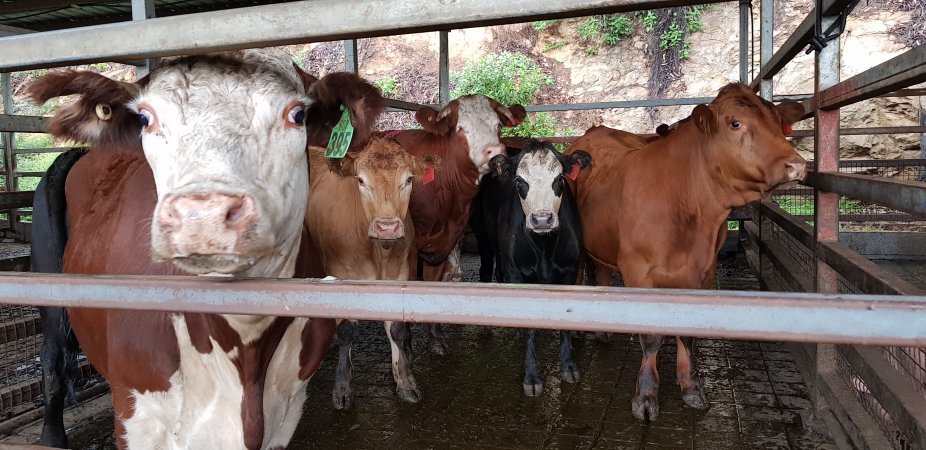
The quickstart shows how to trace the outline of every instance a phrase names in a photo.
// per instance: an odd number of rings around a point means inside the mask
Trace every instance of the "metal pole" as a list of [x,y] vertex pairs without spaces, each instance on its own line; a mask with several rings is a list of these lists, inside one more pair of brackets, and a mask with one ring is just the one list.
[[[135,21],[150,19],[155,17],[155,9],[154,0],[131,0],[132,12],[132,20]],[[144,60],[144,65],[135,68],[136,75],[136,79],[140,79],[146,76],[157,67],[158,59],[156,58],[149,58]]]
[[749,27],[750,12],[748,0],[741,0],[739,6],[739,16],[740,20],[739,29],[740,46],[739,65],[740,81],[743,83],[749,83],[749,68],[748,56],[749,42],[751,38]]
[[[13,132],[6,132],[2,134],[3,144],[3,154],[5,169],[4,173],[5,191],[11,192],[16,190],[14,174],[15,168],[15,157],[14,153],[15,137]],[[10,115],[14,113],[12,93],[11,76],[9,73],[3,73],[0,77],[3,86],[2,99],[5,114]]]
[[448,49],[449,45],[448,31],[444,30],[439,31],[439,102],[441,107],[446,106],[450,100],[449,63],[449,53]]
[[[926,133],[920,133],[920,159],[926,159]],[[920,105],[918,109],[919,113],[919,122],[920,126],[926,126],[926,109],[923,108],[922,101],[922,97],[919,100]],[[926,181],[926,172],[920,170],[917,176],[917,181]]]
[[354,73],[358,73],[359,67],[357,43],[356,39],[343,40],[344,47],[345,65],[345,71]]
[[[814,156],[817,173],[838,172],[840,135],[839,131],[840,113],[838,109],[822,110],[818,108],[815,112],[815,135]],[[815,190],[814,213],[814,233],[816,242],[838,242],[839,220],[839,198],[838,194]],[[817,53],[815,61],[815,95],[840,82],[840,42],[838,38],[829,42],[823,50]],[[834,269],[817,258],[816,265],[815,288],[818,293],[838,293],[838,274]],[[819,376],[836,371],[836,346],[825,344],[817,344],[815,371]],[[815,387],[813,396],[816,410],[822,413],[825,408],[826,403],[819,388]],[[822,19],[822,28],[826,29],[837,20],[835,16],[827,16]],[[821,1],[817,0],[817,8],[822,8]]]
[[[760,17],[760,57],[761,67],[765,67],[771,59],[773,54],[774,20],[774,0],[761,0]],[[760,87],[760,96],[767,100],[771,100],[773,93],[772,78],[761,80]]]

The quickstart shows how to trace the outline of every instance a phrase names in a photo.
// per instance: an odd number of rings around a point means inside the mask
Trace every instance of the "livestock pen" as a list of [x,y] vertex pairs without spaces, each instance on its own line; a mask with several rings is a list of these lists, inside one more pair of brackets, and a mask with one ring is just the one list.
[[[857,163],[839,160],[839,135],[857,132],[924,132],[923,127],[839,130],[839,107],[880,95],[921,95],[920,91],[902,91],[926,80],[926,46],[920,46],[848,79],[839,78],[839,26],[856,2],[844,0],[822,0],[778,50],[773,52],[772,0],[762,0],[759,31],[761,66],[753,80],[748,70],[750,2],[740,2],[740,79],[773,100],[773,79],[807,44],[817,43],[817,90],[805,102],[814,120],[814,168],[801,188],[773,195],[773,201],[813,204],[795,216],[768,200],[739,213],[747,259],[765,292],[639,290],[618,288],[481,286],[465,284],[450,290],[433,283],[329,283],[312,280],[227,282],[200,279],[52,276],[12,273],[0,275],[0,301],[5,305],[52,305],[415,321],[629,333],[644,331],[718,338],[763,340],[751,348],[779,352],[786,341],[797,360],[815,417],[824,421],[836,444],[864,448],[926,449],[926,299],[915,269],[906,272],[911,282],[896,274],[899,262],[874,262],[858,253],[866,242],[879,237],[839,235],[841,223],[872,220],[915,222],[926,214],[926,186],[922,181],[923,160]],[[433,31],[441,32],[441,102],[449,100],[447,69],[447,29],[695,4],[701,2],[630,0],[536,1],[519,5],[477,0],[465,2],[334,0],[299,1],[259,6],[243,1],[173,1],[135,0],[113,7],[137,20],[94,25],[92,17],[70,17],[65,5],[80,4],[102,15],[98,2],[44,0],[57,24],[40,30],[3,25],[0,31],[0,73],[110,60],[148,66],[146,58],[208,51]],[[10,416],[31,408],[40,386],[30,369],[36,357],[38,321],[32,308],[3,306],[0,342],[5,352],[0,411]],[[4,152],[4,193],[0,198],[0,210],[7,210],[8,236],[24,240],[30,235],[22,219],[31,203],[29,192],[17,192],[17,178],[38,175],[16,170],[16,150],[10,132],[43,132],[43,118],[9,115],[10,106],[0,118]],[[528,111],[586,108],[652,107],[706,102],[710,99],[695,98],[529,106]],[[357,70],[356,41],[345,43],[348,69]],[[0,13],[22,11],[24,1],[0,3]],[[4,270],[25,271],[21,252]],[[876,206],[847,209],[842,196]],[[885,177],[889,163],[908,178]],[[393,100],[395,109],[414,110],[418,105]],[[170,17],[152,18],[155,5],[169,11]],[[9,89],[9,75],[4,74],[4,89]]]

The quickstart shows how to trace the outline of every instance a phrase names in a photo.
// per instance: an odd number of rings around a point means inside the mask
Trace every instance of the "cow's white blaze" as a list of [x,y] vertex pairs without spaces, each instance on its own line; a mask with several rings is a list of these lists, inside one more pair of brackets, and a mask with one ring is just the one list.
[[237,357],[237,347],[227,353],[213,340],[213,352],[206,354],[200,353],[192,344],[187,325],[182,315],[172,317],[180,355],[180,368],[170,379],[170,389],[165,392],[132,392],[135,402],[134,415],[125,422],[127,448],[162,449],[245,449],[241,409],[243,389],[238,371],[232,361]]
[[[181,268],[196,272],[219,272],[253,276],[289,277],[293,274],[296,250],[302,227],[302,215],[293,212],[305,210],[307,191],[306,133],[303,125],[288,123],[288,110],[307,102],[302,82],[289,57],[280,52],[264,50],[247,50],[225,54],[230,63],[211,61],[193,64],[165,65],[154,73],[131,107],[149,118],[149,125],[143,130],[142,141],[146,157],[153,171],[159,199],[156,211],[160,211],[168,196],[215,193],[249,196],[253,201],[257,218],[240,236],[248,241],[241,253],[228,255],[229,264],[225,267],[186,265],[172,252],[158,220],[152,222],[152,253],[157,259],[173,260]],[[190,239],[208,242],[212,237],[201,233]],[[210,254],[206,246],[203,254]]]
[[505,146],[499,142],[499,129],[502,124],[497,113],[492,107],[488,99],[482,95],[462,96],[458,100],[458,111],[457,130],[462,129],[469,145],[469,156],[481,175],[488,172],[488,163],[491,158],[503,153]]
[[521,196],[519,191],[519,196],[522,208],[525,215],[525,226],[532,231],[543,233],[555,230],[558,226],[558,214],[562,196],[562,184],[559,189],[554,189],[555,183],[563,183],[561,178],[563,171],[562,165],[550,149],[538,149],[533,151],[525,151],[516,169],[516,177],[520,178],[516,183],[524,182],[527,186],[526,196]]

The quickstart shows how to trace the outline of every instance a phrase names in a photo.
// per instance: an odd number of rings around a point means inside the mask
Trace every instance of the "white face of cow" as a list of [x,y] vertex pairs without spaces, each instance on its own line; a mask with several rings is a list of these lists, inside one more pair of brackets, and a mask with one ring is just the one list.
[[554,231],[559,227],[558,215],[564,187],[563,166],[551,149],[541,148],[531,151],[525,151],[515,171],[515,183],[525,217],[525,226],[534,233],[542,234]]
[[289,57],[278,51],[246,50],[218,55],[174,60],[156,70],[131,106],[141,116],[144,152],[153,172],[159,199],[152,224],[152,255],[157,260],[171,261],[182,269],[196,273],[216,272],[257,276],[292,276],[307,197],[306,131],[303,124],[307,99],[302,82]]
[[470,159],[479,170],[480,175],[487,173],[489,160],[505,151],[505,146],[499,142],[499,130],[502,125],[498,114],[487,98],[481,95],[463,96],[456,100],[459,108],[458,112],[457,129],[462,130],[468,142]]

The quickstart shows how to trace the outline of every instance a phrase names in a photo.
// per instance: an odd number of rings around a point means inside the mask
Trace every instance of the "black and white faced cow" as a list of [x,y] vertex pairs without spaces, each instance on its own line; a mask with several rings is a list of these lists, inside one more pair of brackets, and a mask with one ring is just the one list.
[[[557,152],[551,143],[531,141],[520,153],[513,156],[500,155],[493,158],[489,164],[490,173],[483,178],[480,195],[484,226],[474,226],[478,239],[488,241],[489,245],[480,245],[480,252],[490,251],[493,255],[483,255],[482,261],[497,259],[496,276],[499,282],[511,283],[558,284],[572,285],[576,281],[582,245],[581,225],[575,200],[566,180],[567,177],[575,178],[579,171],[590,164],[591,157],[581,150],[567,156]],[[541,394],[543,382],[539,372],[535,351],[535,330],[525,330],[526,340],[525,375],[523,386],[526,395],[535,396]],[[573,360],[570,333],[561,331],[561,374],[564,381],[575,384],[579,379],[579,373]]]

